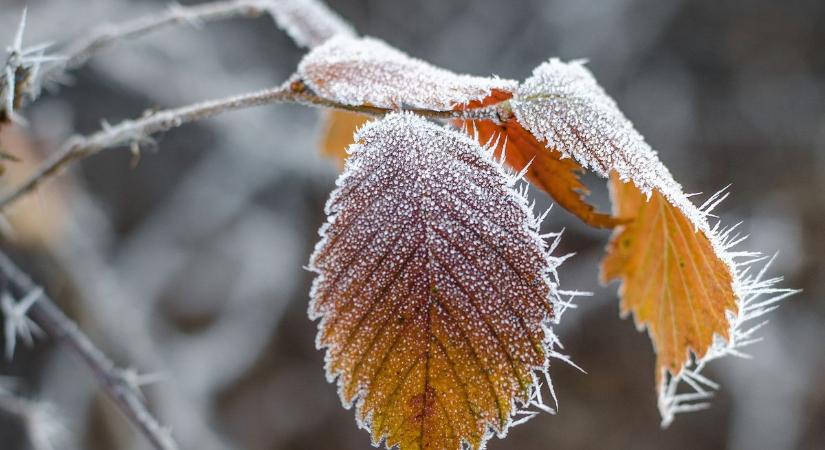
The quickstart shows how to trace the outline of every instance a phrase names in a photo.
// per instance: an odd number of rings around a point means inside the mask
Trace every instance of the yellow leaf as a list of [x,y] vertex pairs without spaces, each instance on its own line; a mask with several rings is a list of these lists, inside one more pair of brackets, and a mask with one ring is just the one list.
[[691,352],[701,359],[709,351],[715,334],[728,341],[731,325],[726,315],[728,311],[737,313],[737,298],[733,288],[733,275],[728,265],[719,256],[709,238],[688,219],[680,208],[673,205],[655,189],[647,202],[644,194],[630,182],[623,182],[613,173],[610,182],[611,194],[616,215],[634,221],[616,229],[608,247],[608,253],[602,263],[601,278],[605,283],[613,279],[621,279],[621,310],[624,315],[632,312],[638,327],[647,329],[657,355],[656,385],[661,387],[665,371],[674,376],[681,372]]
[[344,162],[348,156],[346,150],[354,141],[354,135],[357,129],[359,128],[371,119],[369,116],[352,112],[339,110],[322,111],[322,132],[321,151],[323,155],[332,159],[338,160],[342,169]]
[[358,422],[371,431],[374,443],[403,449],[460,450],[463,442],[480,449],[493,433],[504,434],[520,410],[539,405],[535,372],[546,374],[554,340],[548,331],[557,295],[556,284],[549,278],[559,261],[550,257],[537,232],[538,223],[526,207],[526,200],[511,187],[505,173],[478,144],[464,135],[408,114],[392,114],[363,128],[326,210],[330,218],[321,231],[322,238],[309,264],[319,275],[313,284],[310,317],[321,318],[317,344],[326,350],[327,378],[338,380],[340,398],[347,407],[356,404]]

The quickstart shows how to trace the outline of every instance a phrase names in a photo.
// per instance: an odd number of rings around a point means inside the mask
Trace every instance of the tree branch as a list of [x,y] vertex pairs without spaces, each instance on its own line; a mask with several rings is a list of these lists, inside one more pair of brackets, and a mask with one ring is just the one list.
[[[148,410],[135,386],[128,381],[124,371],[120,369],[80,330],[76,324],[63,313],[45,293],[41,293],[39,297],[29,310],[29,315],[51,337],[69,347],[87,366],[97,379],[104,391],[127,417],[146,437],[156,450],[175,450],[179,448],[167,429],[162,426]],[[39,288],[4,254],[0,251],[0,271],[5,279],[6,286],[16,298],[23,297]]]
[[109,24],[100,27],[61,50],[59,58],[43,56],[46,46],[37,46],[30,49],[22,48],[23,33],[25,29],[25,11],[5,66],[0,72],[0,123],[15,118],[16,110],[20,108],[25,94],[36,99],[42,86],[59,81],[66,72],[80,67],[99,51],[125,40],[138,38],[158,30],[182,24],[198,25],[202,23],[242,17],[254,18],[266,14],[271,15],[279,27],[287,32],[299,46],[312,47],[320,44],[333,35],[339,33],[354,34],[352,27],[324,4],[317,0],[227,0],[190,6],[173,5],[163,12],[114,25]]
[[140,37],[157,30],[181,24],[196,24],[239,17],[257,17],[266,12],[264,5],[272,2],[263,0],[229,0],[190,6],[173,5],[164,12],[160,14],[140,18],[117,25],[105,25],[98,28],[89,35],[76,41],[60,53],[65,58],[44,68],[41,77],[42,82],[54,81],[66,71],[75,69],[86,63],[97,51],[111,46],[121,41]]
[[[59,174],[61,170],[73,162],[93,155],[105,149],[117,147],[129,144],[135,150],[153,134],[170,130],[188,123],[213,117],[228,112],[251,107],[274,103],[295,103],[313,106],[339,109],[380,116],[397,110],[362,105],[358,106],[344,104],[314,95],[301,81],[291,81],[277,88],[264,90],[232,97],[203,102],[178,108],[153,112],[139,119],[124,121],[114,126],[105,126],[101,131],[87,136],[76,136],[70,139],[55,153],[48,159],[23,183],[0,196],[0,211],[35,189],[46,180]],[[436,119],[481,119],[498,120],[509,113],[506,102],[488,107],[455,111],[451,110],[445,111],[414,109],[404,110],[423,116]]]

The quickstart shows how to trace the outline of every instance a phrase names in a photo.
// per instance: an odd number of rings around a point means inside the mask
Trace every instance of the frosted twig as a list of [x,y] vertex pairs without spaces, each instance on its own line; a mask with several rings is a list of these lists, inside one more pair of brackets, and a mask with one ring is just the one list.
[[[64,344],[77,354],[93,373],[106,393],[127,417],[146,437],[156,450],[175,450],[179,448],[167,428],[163,427],[149,411],[141,398],[141,394],[134,389],[128,378],[78,327],[75,323],[64,314],[45,293],[41,293],[37,301],[33,303],[29,309],[29,314],[42,328],[52,338]],[[5,255],[0,252],[0,272],[5,279],[6,288],[15,296],[22,296],[40,289]]]
[[85,63],[99,50],[110,47],[118,42],[143,36],[160,29],[182,24],[196,25],[208,22],[240,17],[257,17],[267,12],[264,6],[273,2],[264,0],[228,0],[189,6],[174,4],[161,13],[136,19],[116,25],[111,24],[103,25],[61,51],[64,59],[43,69],[41,76],[42,83],[56,80],[66,71],[78,68]]
[[[108,125],[96,133],[85,136],[76,136],[70,139],[55,153],[48,159],[24,182],[0,196],[0,211],[25,195],[33,191],[44,181],[54,176],[71,163],[95,154],[103,150],[139,142],[152,134],[167,131],[185,124],[213,117],[225,113],[241,109],[275,103],[295,103],[321,107],[341,109],[373,115],[383,115],[395,110],[364,105],[356,106],[343,104],[315,95],[299,81],[292,81],[278,87],[221,99],[202,102],[187,106],[150,113],[139,119],[127,120],[115,125]],[[405,110],[425,117],[441,119],[482,118],[497,120],[500,115],[494,104],[494,107],[455,111],[442,111],[415,109]]]
[[[51,82],[58,82],[66,72],[80,67],[99,51],[126,40],[138,38],[159,30],[183,24],[197,27],[204,23],[242,17],[253,18],[266,14],[271,15],[278,26],[286,31],[300,47],[314,47],[337,33],[355,34],[351,26],[318,0],[226,0],[190,6],[185,6],[174,3],[163,12],[117,24],[108,24],[98,27],[88,35],[78,39],[61,50],[59,59],[42,55],[47,45],[40,45],[24,51],[21,47],[26,15],[25,10],[13,45],[9,49],[10,56],[0,75],[0,82],[8,87],[0,87],[0,119],[4,113],[10,118],[20,120],[15,113],[25,93],[36,99],[42,86]],[[16,72],[21,67],[26,68],[25,81]],[[33,67],[22,65],[25,55]],[[51,62],[41,69],[40,62]]]

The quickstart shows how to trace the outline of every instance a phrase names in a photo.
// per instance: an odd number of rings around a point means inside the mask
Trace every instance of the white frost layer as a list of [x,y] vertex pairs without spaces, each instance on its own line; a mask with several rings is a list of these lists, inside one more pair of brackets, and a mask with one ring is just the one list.
[[707,236],[719,258],[727,265],[733,278],[732,287],[736,297],[737,311],[727,313],[730,325],[728,341],[717,335],[711,348],[703,355],[693,355],[688,358],[682,371],[674,376],[664,376],[659,391],[658,405],[664,427],[671,423],[675,414],[707,407],[705,401],[718,386],[700,373],[709,361],[728,355],[742,356],[741,348],[755,341],[753,334],[764,322],[751,326],[752,321],[773,310],[778,302],[795,291],[774,287],[782,278],[764,279],[766,266],[755,276],[749,274],[749,265],[763,260],[758,253],[731,251],[732,247],[745,240],[734,234],[735,227],[723,230],[718,223],[712,228],[708,222],[711,212],[727,195],[719,192],[698,208],[694,205],[649,145],[580,61],[565,63],[557,59],[551,59],[534,70],[532,75],[519,88],[511,104],[518,121],[538,138],[605,178],[614,170],[623,181],[631,181],[648,196],[655,190],[660,192],[692,222],[697,231]]
[[306,55],[299,65],[297,73],[317,95],[348,105],[370,105],[384,108],[397,109],[401,107],[436,110],[449,110],[458,105],[485,98],[495,89],[511,92],[516,89],[517,81],[492,77],[488,78],[457,74],[434,66],[424,61],[411,57],[380,40],[368,37],[360,38],[339,35],[329,40]]
[[317,0],[263,0],[262,4],[273,18],[278,26],[289,34],[298,46],[309,48],[316,47],[332,37],[338,35],[355,36],[355,31],[353,27],[325,4]]

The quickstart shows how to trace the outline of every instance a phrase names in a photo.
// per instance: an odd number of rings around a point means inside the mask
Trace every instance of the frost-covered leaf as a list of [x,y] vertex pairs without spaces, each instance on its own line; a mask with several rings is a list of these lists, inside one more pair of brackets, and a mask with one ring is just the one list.
[[321,319],[317,344],[325,349],[328,380],[338,380],[340,398],[348,408],[356,403],[358,424],[370,430],[374,442],[407,449],[458,450],[465,441],[471,448],[481,448],[494,431],[502,437],[517,414],[535,414],[523,408],[542,407],[537,374],[546,374],[555,339],[549,326],[558,292],[551,276],[560,260],[550,257],[544,241],[537,235],[538,222],[530,212],[524,197],[512,188],[513,181],[480,145],[462,133],[437,126],[411,114],[392,114],[361,129],[336,189],[327,206],[328,222],[321,228],[321,238],[309,266],[319,274],[313,285],[310,317]]
[[456,74],[411,57],[378,39],[336,36],[307,54],[299,65],[297,75],[318,95],[337,102],[352,106],[366,105],[394,109],[403,107],[436,110],[449,110],[455,105],[485,98],[495,89],[512,92],[517,85],[516,81]]
[[[501,123],[488,120],[465,121],[462,125],[482,143],[490,143],[496,145],[496,157],[501,158],[502,152],[508,166],[519,172],[526,169],[525,176],[527,180],[547,193],[560,205],[591,226],[602,228],[613,228],[620,222],[608,214],[600,213],[583,198],[590,192],[578,177],[583,169],[574,159],[563,156],[559,151],[547,147],[521,126],[514,117]],[[481,107],[507,100],[512,94],[495,90],[488,98],[481,102],[471,102],[468,107]]]
[[280,28],[286,31],[299,46],[310,48],[318,46],[330,38],[337,35],[355,36],[354,28],[324,3],[317,0],[270,0],[264,2],[264,6]]
[[[614,173],[610,181],[614,212],[619,217],[633,220],[615,230],[601,268],[602,282],[621,278],[620,298],[622,315],[633,313],[638,328],[647,329],[657,355],[655,375],[659,394],[659,407],[663,425],[669,425],[676,413],[698,409],[708,405],[704,402],[718,386],[700,374],[708,361],[727,355],[741,355],[741,348],[754,342],[753,333],[761,324],[748,328],[748,324],[775,308],[775,304],[794,291],[772,287],[781,279],[763,280],[765,269],[754,277],[748,275],[748,266],[762,259],[757,253],[728,251],[743,239],[732,233],[735,227],[722,232],[718,227],[710,228],[704,218],[725,196],[717,194],[707,201],[702,210],[698,208],[687,214],[655,190],[649,200],[633,183],[620,181]],[[681,392],[679,388],[684,381],[689,392]],[[700,222],[692,222],[690,217],[700,217]]]
[[555,58],[536,68],[531,76],[519,88],[511,104],[518,121],[537,138],[566,155],[575,158],[580,164],[604,177],[614,170],[622,180],[632,180],[646,195],[654,189],[659,189],[673,202],[682,202],[682,190],[651,148],[581,62],[564,63]]
[[[755,253],[728,251],[739,240],[709,225],[706,219],[717,198],[704,210],[695,206],[643,138],[581,62],[564,63],[554,59],[539,66],[519,88],[511,104],[517,120],[536,137],[602,176],[610,175],[615,216],[633,221],[616,229],[602,267],[604,281],[619,277],[623,282],[620,292],[623,312],[633,312],[638,326],[648,330],[657,354],[656,380],[659,393],[659,408],[665,425],[671,422],[675,413],[695,409],[696,403],[708,397],[716,385],[700,374],[708,360],[739,352],[738,348],[750,342],[750,330],[742,330],[746,322],[765,313],[765,308],[791,292],[771,287],[778,281],[749,278],[745,265],[754,261]],[[678,387],[683,381],[692,392],[680,393]],[[761,295],[775,295],[763,302]],[[733,262],[738,257],[751,260]]]
[[344,161],[348,158],[347,149],[354,141],[354,135],[358,128],[362,126],[371,119],[369,116],[342,110],[330,110],[326,111],[322,111],[322,131],[321,150],[322,154],[339,162],[343,169]]

